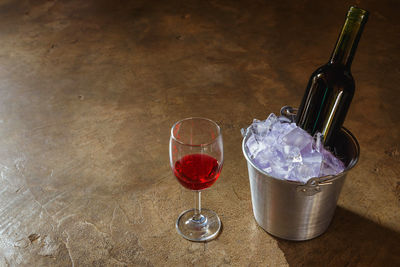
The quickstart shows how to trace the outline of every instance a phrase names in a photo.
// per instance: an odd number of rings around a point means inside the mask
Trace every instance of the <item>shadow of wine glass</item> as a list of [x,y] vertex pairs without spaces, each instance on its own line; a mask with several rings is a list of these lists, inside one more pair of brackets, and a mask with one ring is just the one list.
[[400,266],[400,234],[362,217],[348,210],[341,207],[337,207],[333,220],[326,233],[312,240],[298,242],[288,241],[277,238],[278,244],[285,255],[286,259],[290,266]]

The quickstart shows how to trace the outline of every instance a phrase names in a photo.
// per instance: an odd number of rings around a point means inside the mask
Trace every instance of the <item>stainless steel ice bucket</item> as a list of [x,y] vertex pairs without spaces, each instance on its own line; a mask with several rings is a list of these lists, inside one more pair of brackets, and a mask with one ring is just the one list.
[[329,225],[334,214],[340,192],[347,174],[357,163],[359,156],[359,146],[355,137],[346,129],[343,127],[334,145],[336,152],[346,165],[345,171],[335,176],[328,176],[317,178],[311,178],[305,185],[298,182],[287,181],[274,178],[255,166],[248,155],[248,153],[245,143],[249,136],[245,136],[242,143],[242,150],[247,161],[252,201],[253,211],[257,223],[265,230],[269,233],[277,237],[289,240],[307,240],[318,236],[325,232]]

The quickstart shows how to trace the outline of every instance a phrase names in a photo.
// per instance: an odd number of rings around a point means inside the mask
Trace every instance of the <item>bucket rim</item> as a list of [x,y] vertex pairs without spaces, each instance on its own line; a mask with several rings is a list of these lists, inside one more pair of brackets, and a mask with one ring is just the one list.
[[[313,177],[309,178],[309,182],[312,179],[316,181],[332,182],[347,174],[357,163],[359,159],[360,151],[360,147],[358,142],[354,135],[346,128],[342,126],[341,131],[349,137],[355,148],[357,156],[349,162],[348,166],[346,167],[344,171],[336,175],[331,175],[319,177]],[[251,166],[264,175],[275,180],[280,181],[286,183],[298,185],[304,185],[304,183],[297,181],[287,180],[281,179],[271,176],[267,173],[261,169],[257,167],[249,157],[246,150],[245,144],[247,139],[250,135],[246,134],[242,141],[242,151],[246,160]]]

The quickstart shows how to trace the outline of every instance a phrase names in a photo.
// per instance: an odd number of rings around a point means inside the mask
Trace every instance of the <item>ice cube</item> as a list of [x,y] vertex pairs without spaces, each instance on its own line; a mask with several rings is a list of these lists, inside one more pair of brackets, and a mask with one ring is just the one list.
[[261,140],[270,132],[272,125],[273,125],[278,121],[277,116],[272,113],[265,121],[253,120],[253,124],[251,126],[251,130],[255,136],[256,139],[260,141]]
[[244,137],[246,136],[248,132],[248,128],[244,129],[243,127],[241,130],[241,134],[243,138]]
[[272,165],[271,170],[272,168],[270,175],[276,178],[283,179],[288,179],[290,174],[289,170],[290,170],[288,165],[281,163],[283,164],[276,165]]
[[318,177],[319,173],[320,165],[316,164],[310,164],[312,165],[305,164],[301,164],[294,168],[292,174],[297,180],[303,183],[306,183],[309,179],[314,177]]
[[316,164],[321,165],[323,158],[322,154],[321,154],[317,152],[312,152],[314,153],[310,153],[303,156],[303,163],[306,164]]
[[264,122],[268,127],[270,127],[277,122],[278,122],[278,120],[277,116],[273,113],[272,112],[269,116]]
[[261,169],[265,169],[270,168],[271,164],[270,157],[271,159],[271,155],[268,149],[264,149],[258,153],[256,158],[254,158],[254,163]]
[[313,137],[314,138],[313,149],[319,152],[321,152],[321,151],[323,147],[323,135],[321,133],[317,132],[316,132]]
[[283,116],[279,116],[281,117],[278,117],[278,120],[282,123],[289,123],[292,121],[288,118]]
[[294,162],[298,163],[299,161],[301,164],[302,160],[302,158],[299,147],[294,146],[284,145],[283,148],[284,154],[285,152],[286,161],[290,162]]
[[344,163],[337,158],[330,152],[327,150],[323,149],[322,152],[322,158],[323,156],[322,162],[320,176],[333,175],[339,174],[340,173],[344,171],[345,169]]
[[297,127],[292,130],[288,133],[282,138],[282,141],[286,143],[287,145],[296,147],[302,150],[307,144],[312,143],[313,139],[312,138],[307,132],[302,129]]
[[263,150],[267,144],[260,142],[256,140],[255,135],[251,135],[247,140],[246,145],[249,152],[249,154],[251,158],[255,158],[259,152]]

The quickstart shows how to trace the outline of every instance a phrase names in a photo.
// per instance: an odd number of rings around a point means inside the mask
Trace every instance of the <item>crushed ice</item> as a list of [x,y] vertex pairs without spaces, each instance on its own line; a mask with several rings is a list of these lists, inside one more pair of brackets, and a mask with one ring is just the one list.
[[345,167],[343,162],[338,159],[330,152],[323,147],[322,140],[322,136],[319,132],[313,137],[290,121],[284,117],[278,117],[272,113],[265,121],[256,120],[246,129],[242,129],[242,135],[249,135],[245,145],[248,150],[248,155],[256,166],[275,178],[302,182],[305,183],[311,178],[329,175],[335,175],[344,171]]

